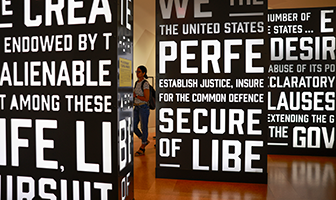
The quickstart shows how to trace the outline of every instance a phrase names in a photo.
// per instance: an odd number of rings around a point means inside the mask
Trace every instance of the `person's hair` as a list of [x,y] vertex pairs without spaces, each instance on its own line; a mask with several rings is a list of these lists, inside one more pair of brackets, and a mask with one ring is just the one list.
[[140,69],[144,74],[145,72],[144,78],[148,79],[147,72],[147,68],[145,66],[141,65],[137,67]]

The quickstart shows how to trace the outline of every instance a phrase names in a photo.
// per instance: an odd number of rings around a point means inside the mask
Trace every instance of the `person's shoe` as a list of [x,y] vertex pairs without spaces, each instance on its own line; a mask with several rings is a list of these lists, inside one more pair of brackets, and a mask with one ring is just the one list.
[[135,154],[135,156],[141,156],[145,154],[145,149],[144,148],[140,148]]
[[148,139],[144,147],[146,147],[150,142]]

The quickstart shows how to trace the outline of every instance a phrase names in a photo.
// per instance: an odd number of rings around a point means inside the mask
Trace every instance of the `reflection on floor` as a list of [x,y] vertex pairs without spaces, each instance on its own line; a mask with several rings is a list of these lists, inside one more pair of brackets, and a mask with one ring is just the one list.
[[[134,157],[135,189],[135,200],[234,200],[260,200],[264,199],[273,200],[336,200],[336,158],[324,157],[292,156],[286,156],[270,155],[268,158],[268,185],[258,184],[228,183],[220,182],[191,181],[183,180],[155,179],[155,152],[153,134],[150,134],[149,139],[151,142],[146,149],[146,155],[141,157]],[[140,140],[135,137],[135,151],[140,147]]]

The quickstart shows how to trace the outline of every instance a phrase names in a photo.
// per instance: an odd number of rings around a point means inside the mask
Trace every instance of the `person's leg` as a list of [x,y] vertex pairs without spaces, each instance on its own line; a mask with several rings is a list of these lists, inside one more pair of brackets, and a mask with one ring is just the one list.
[[149,112],[149,108],[147,104],[143,105],[139,107],[140,113],[139,111],[140,115],[140,118],[142,134],[142,143],[143,145],[147,145],[148,137],[148,124]]
[[142,138],[142,134],[138,127],[138,126],[140,119],[139,107],[137,106],[135,106],[133,114],[134,114],[134,119],[133,128],[134,132],[140,140]]

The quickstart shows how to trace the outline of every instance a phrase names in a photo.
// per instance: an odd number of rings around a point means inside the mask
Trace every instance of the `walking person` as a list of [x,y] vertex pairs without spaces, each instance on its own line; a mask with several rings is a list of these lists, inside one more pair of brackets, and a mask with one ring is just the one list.
[[[141,145],[139,150],[135,153],[135,156],[140,156],[145,154],[145,147],[149,144],[148,137],[148,128],[149,108],[148,103],[150,94],[149,87],[149,83],[144,79],[148,79],[147,73],[147,69],[146,67],[141,65],[137,69],[136,73],[137,75],[138,81],[136,81],[133,94],[134,96],[134,131],[137,136],[142,140],[142,145]],[[138,127],[139,121],[141,124],[141,132]]]

